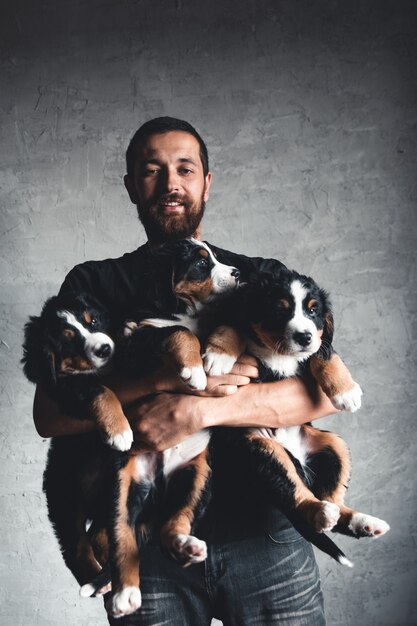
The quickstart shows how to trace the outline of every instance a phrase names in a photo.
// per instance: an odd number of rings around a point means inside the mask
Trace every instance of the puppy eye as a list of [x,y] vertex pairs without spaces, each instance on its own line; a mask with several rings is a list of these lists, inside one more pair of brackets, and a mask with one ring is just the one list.
[[199,260],[196,265],[198,267],[203,267],[207,266],[208,262],[207,259],[203,258]]
[[315,305],[313,306],[308,309],[308,313],[313,316],[316,315],[317,311],[317,305]]
[[90,326],[95,327],[97,324],[97,319],[93,317],[92,318],[90,324]]

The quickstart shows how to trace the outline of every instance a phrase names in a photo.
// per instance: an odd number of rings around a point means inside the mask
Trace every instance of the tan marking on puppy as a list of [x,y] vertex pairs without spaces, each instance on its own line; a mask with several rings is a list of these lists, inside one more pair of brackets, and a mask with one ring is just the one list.
[[317,494],[321,498],[337,503],[340,507],[344,506],[344,497],[349,483],[351,471],[351,462],[350,453],[347,444],[342,438],[335,434],[330,432],[325,432],[305,424],[302,428],[302,434],[309,454],[315,454],[328,448],[334,451],[340,462],[340,474],[337,486],[332,493],[325,492]]
[[284,447],[277,442],[271,439],[267,439],[252,432],[246,435],[250,442],[257,442],[263,450],[277,460],[284,469],[288,478],[293,484],[295,489],[294,494],[294,503],[296,512],[308,523],[314,526],[314,521],[317,514],[322,508],[323,504],[308,488],[304,483],[298,474],[292,461]]
[[213,283],[211,278],[207,278],[206,280],[198,282],[199,281],[191,281],[183,280],[174,286],[174,291],[178,298],[185,300],[188,303],[195,307],[195,302],[205,302],[212,293],[213,291]]
[[68,372],[79,371],[84,371],[92,369],[91,363],[86,359],[79,356],[72,357],[67,357],[61,361],[59,373],[64,374]]
[[226,354],[237,358],[244,352],[246,345],[245,339],[239,334],[237,330],[229,326],[219,326],[210,336],[207,341],[206,348],[206,352],[212,352],[220,354]]
[[317,301],[318,300],[312,299],[308,302],[307,307],[307,309],[309,309],[318,304]]
[[209,254],[207,250],[203,248],[200,248],[198,252],[200,256],[204,258],[208,258],[209,256]]
[[85,311],[83,315],[84,319],[86,323],[90,324],[92,320],[91,314],[87,311]]
[[279,304],[283,309],[288,310],[290,307],[290,303],[285,299],[280,299],[279,302]]
[[106,528],[103,527],[96,530],[91,536],[90,540],[93,550],[95,558],[101,566],[108,562],[109,558],[109,543],[108,534]]
[[75,331],[70,329],[64,329],[63,333],[62,334],[66,337],[71,339],[75,337]]
[[190,368],[202,366],[201,349],[200,343],[198,339],[194,334],[187,330],[179,330],[170,335],[165,343],[166,351],[165,358],[179,371],[186,367],[190,367]]
[[85,516],[80,509],[77,513],[75,522],[77,529],[77,536],[78,536],[76,549],[77,571],[77,577],[78,581],[81,585],[87,583],[101,571],[101,567],[97,561],[90,541],[86,533],[85,526]]
[[261,344],[269,349],[273,352],[277,354],[287,354],[288,350],[287,352],[284,336],[278,333],[274,333],[270,331],[266,331],[262,328],[261,324],[251,324],[255,334],[261,343]]
[[174,540],[178,534],[190,535],[195,516],[196,509],[200,501],[206,485],[211,473],[211,470],[208,464],[208,451],[206,448],[190,462],[186,466],[193,466],[195,470],[194,482],[186,504],[169,519],[164,525],[161,530],[160,536],[162,544],[170,550]]
[[310,362],[310,368],[313,376],[328,397],[332,397],[346,392],[353,388],[355,384],[347,367],[336,353],[333,353],[329,360],[325,360],[316,354],[311,357]]
[[115,519],[115,537],[114,554],[115,566],[112,575],[112,589],[113,593],[120,591],[126,587],[139,587],[140,578],[139,575],[139,553],[134,529],[129,524],[128,500],[130,487],[134,479],[136,471],[136,463],[135,456],[132,455],[125,466],[119,470],[118,474],[119,484],[119,493],[116,504]]
[[114,437],[122,432],[130,429],[130,425],[124,413],[120,401],[110,388],[104,387],[104,391],[95,398],[90,404],[89,409],[99,429],[106,440]]

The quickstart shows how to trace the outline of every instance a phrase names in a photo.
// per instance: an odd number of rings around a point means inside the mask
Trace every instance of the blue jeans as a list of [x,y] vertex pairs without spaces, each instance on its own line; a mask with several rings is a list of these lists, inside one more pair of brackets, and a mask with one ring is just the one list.
[[206,562],[183,568],[161,550],[157,540],[149,542],[141,551],[141,588],[143,604],[137,612],[123,618],[109,620],[111,626],[209,626],[213,617],[221,620],[225,626],[285,625],[290,626],[325,626],[325,621],[322,594],[318,570],[311,545],[302,538],[281,513],[274,511],[269,515],[268,523],[244,524],[223,519],[211,524],[207,533],[195,533],[201,538],[205,538],[208,545],[208,556]]

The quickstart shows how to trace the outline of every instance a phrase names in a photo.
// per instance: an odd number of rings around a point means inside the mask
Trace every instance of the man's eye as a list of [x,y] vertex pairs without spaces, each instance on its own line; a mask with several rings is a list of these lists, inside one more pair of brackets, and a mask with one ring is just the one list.
[[179,171],[180,174],[184,175],[188,175],[192,173],[192,170],[188,168],[181,168]]
[[156,168],[148,168],[144,170],[144,176],[156,176],[158,175],[160,170]]

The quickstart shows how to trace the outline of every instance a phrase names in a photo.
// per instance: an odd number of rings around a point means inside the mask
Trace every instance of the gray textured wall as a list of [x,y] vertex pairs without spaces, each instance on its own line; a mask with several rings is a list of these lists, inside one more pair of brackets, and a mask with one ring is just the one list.
[[0,105],[1,125],[1,310],[1,506],[0,623],[9,626],[104,625],[100,601],[78,601],[76,586],[64,567],[46,517],[41,478],[48,442],[38,438],[31,421],[32,386],[21,375],[19,363],[23,324],[29,314],[38,314],[43,299],[56,292],[66,272],[80,260],[118,255],[143,243],[144,237],[122,185],[125,146],[139,123],[159,114],[183,117],[195,124],[209,144],[214,180],[203,235],[214,243],[250,254],[274,256],[303,272],[309,272],[333,293],[337,325],[336,344],[366,391],[363,409],[353,416],[345,414],[320,422],[343,435],[351,445],[354,467],[349,500],[360,508],[387,519],[393,528],[385,538],[372,542],[341,539],[340,544],[357,565],[349,572],[320,557],[329,626],[416,625],[416,512],[414,503],[417,447],[415,432],[415,345],[416,143],[415,2],[230,0],[206,2],[197,0],[42,0],[3,1]]

